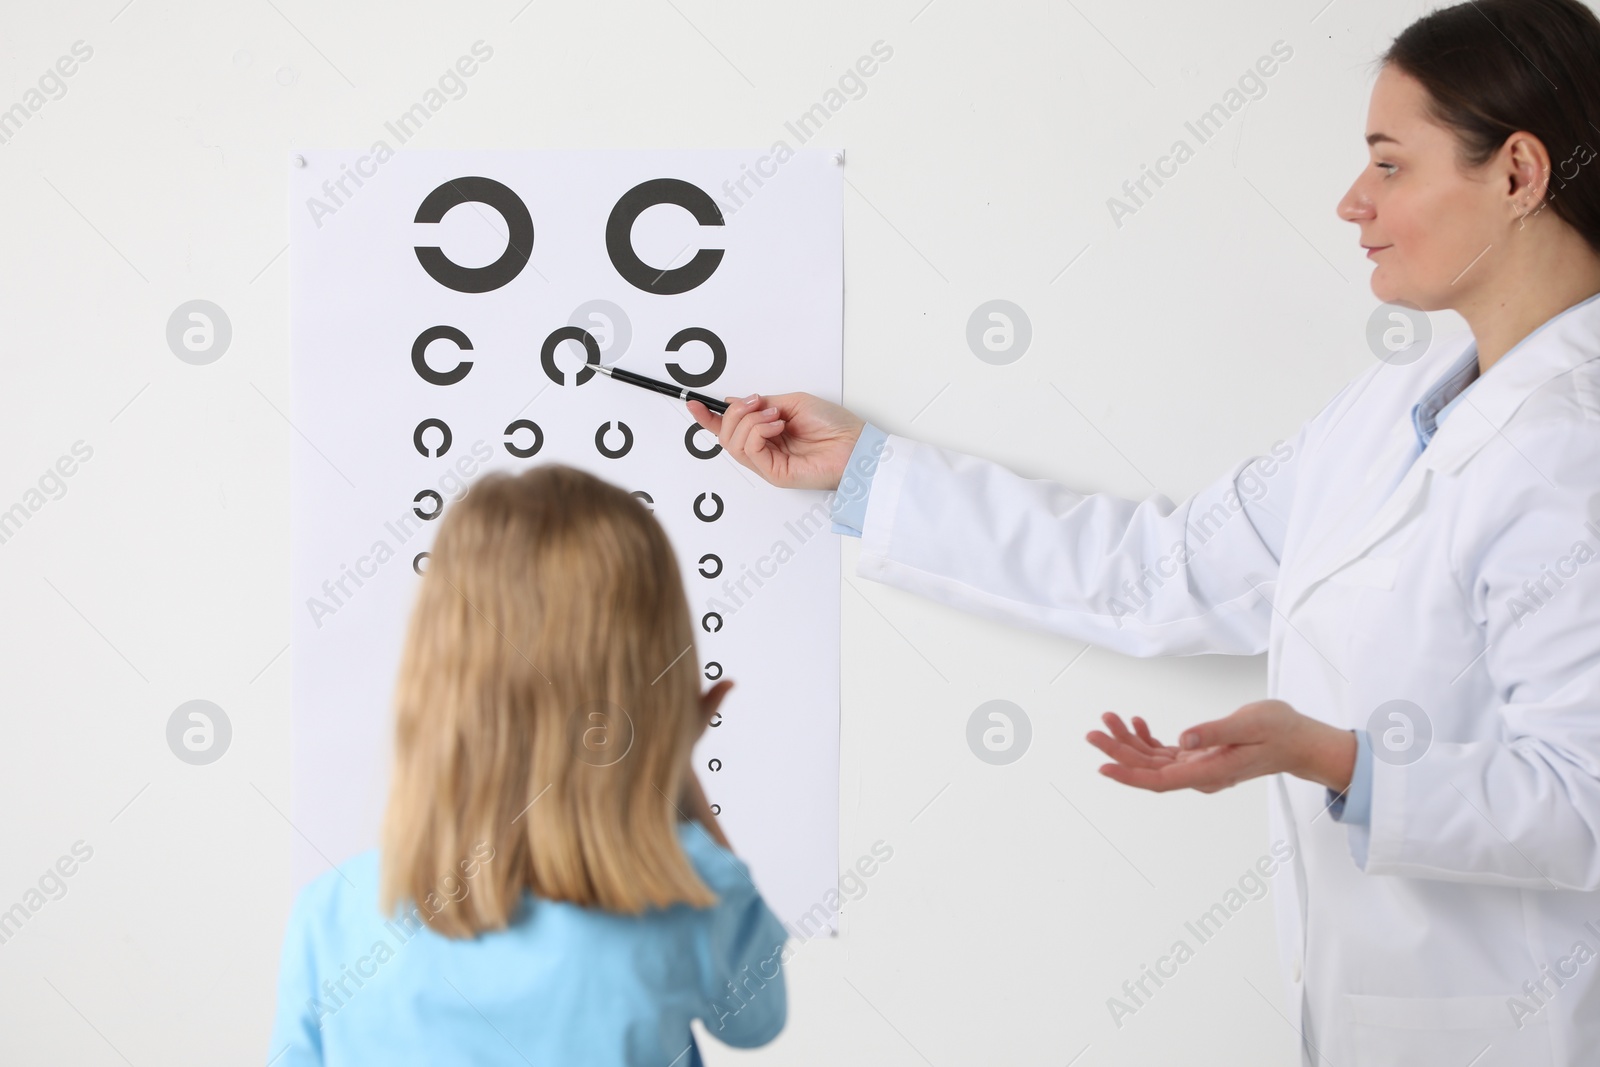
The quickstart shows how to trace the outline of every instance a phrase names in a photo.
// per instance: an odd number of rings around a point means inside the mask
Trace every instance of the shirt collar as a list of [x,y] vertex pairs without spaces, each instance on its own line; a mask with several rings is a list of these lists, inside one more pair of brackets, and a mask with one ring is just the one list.
[[1463,353],[1449,369],[1412,408],[1411,414],[1420,449],[1425,449],[1437,431],[1439,417],[1479,376],[1476,342],[1468,345]]

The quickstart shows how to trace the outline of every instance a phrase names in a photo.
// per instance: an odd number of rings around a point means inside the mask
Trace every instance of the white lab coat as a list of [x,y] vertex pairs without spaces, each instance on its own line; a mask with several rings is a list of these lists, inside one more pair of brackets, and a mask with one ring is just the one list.
[[1271,455],[1245,463],[1177,506],[1160,494],[1138,502],[1024,478],[986,461],[890,434],[866,508],[857,573],[993,619],[1050,631],[1133,656],[1268,653],[1268,694],[1339,728],[1365,728],[1378,705],[1399,698],[1421,707],[1433,726],[1431,748],[1409,766],[1374,759],[1368,864],[1359,869],[1321,786],[1281,774],[1270,781],[1272,839],[1290,842],[1295,854],[1273,886],[1290,1023],[1334,1067],[1521,1067],[1600,1064],[1600,299],[1558,314],[1484,374],[1402,479],[1399,473],[1418,448],[1409,409],[1472,342],[1469,334],[1441,341],[1409,367],[1377,362]]

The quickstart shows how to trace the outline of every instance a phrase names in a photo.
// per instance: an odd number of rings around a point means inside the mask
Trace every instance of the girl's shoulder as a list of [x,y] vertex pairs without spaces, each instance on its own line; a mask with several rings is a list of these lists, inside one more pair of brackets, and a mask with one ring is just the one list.
[[698,822],[690,820],[678,823],[678,839],[692,865],[708,887],[726,902],[728,897],[739,898],[755,895],[757,891],[747,865],[735,854],[719,845]]
[[321,926],[346,924],[356,914],[367,916],[376,912],[379,880],[378,852],[375,848],[358,854],[315,877],[297,892],[290,919],[291,927],[312,928]]

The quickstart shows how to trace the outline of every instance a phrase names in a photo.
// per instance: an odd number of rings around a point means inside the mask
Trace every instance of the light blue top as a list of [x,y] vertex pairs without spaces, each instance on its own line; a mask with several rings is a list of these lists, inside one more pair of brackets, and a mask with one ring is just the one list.
[[877,464],[876,458],[888,436],[886,432],[866,422],[847,461],[844,473],[831,502],[832,532],[859,537],[864,523],[867,501]]
[[[859,537],[863,527],[872,480],[877,468],[874,458],[887,434],[868,422],[862,432],[846,464],[846,475],[831,503],[832,530],[837,533]],[[1423,453],[1444,420],[1479,379],[1477,348],[1474,342],[1411,410],[1411,415],[1419,446],[1412,462]],[[1370,820],[1372,755],[1368,731],[1356,729],[1358,750],[1350,786],[1343,795],[1329,789],[1329,812],[1333,818],[1350,826],[1351,853],[1359,865],[1365,868]],[[860,472],[847,488],[846,482],[852,470]]]
[[[738,1047],[763,1046],[786,1024],[786,986],[781,966],[787,933],[754,887],[744,863],[714,842],[696,822],[679,825],[679,840],[695,869],[721,902],[701,910],[683,904],[630,917],[525,895],[525,908],[510,927],[468,940],[447,938],[422,925],[416,910],[389,919],[378,912],[378,852],[371,849],[307,885],[295,902],[284,939],[275,1024],[266,1058],[271,1067],[486,1064],[604,1067],[700,1067],[702,1061],[689,1025],[696,1018],[721,1042]],[[436,905],[473,891],[472,877],[443,881]]]
[[1474,342],[1467,349],[1412,409],[1412,421],[1418,437],[1418,456],[1427,447],[1445,418],[1464,398],[1467,392],[1480,376],[1477,347]]

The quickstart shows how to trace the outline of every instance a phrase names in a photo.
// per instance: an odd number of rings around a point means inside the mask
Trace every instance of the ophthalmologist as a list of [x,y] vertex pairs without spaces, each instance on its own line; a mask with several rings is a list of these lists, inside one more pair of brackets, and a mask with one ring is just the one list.
[[1299,1063],[1344,1067],[1571,1067],[1600,1064],[1600,166],[1600,22],[1577,0],[1480,0],[1432,12],[1403,31],[1383,55],[1370,100],[1366,137],[1370,159],[1337,207],[1373,260],[1372,291],[1381,301],[1459,312],[1471,332],[1435,342],[1419,358],[1376,361],[1271,455],[1247,460],[1177,506],[1160,494],[1138,502],[1021,477],[994,463],[882,431],[838,406],[801,392],[734,400],[722,417],[691,401],[690,412],[738,460],[777,486],[833,490],[834,529],[862,538],[857,573],[975,613],[1136,656],[1267,653],[1268,698],[1187,730],[1174,747],[1112,714],[1087,738],[1112,759],[1100,772],[1131,787],[1213,791],[1268,774],[1272,835],[1295,849],[1274,890],[1279,945]]

